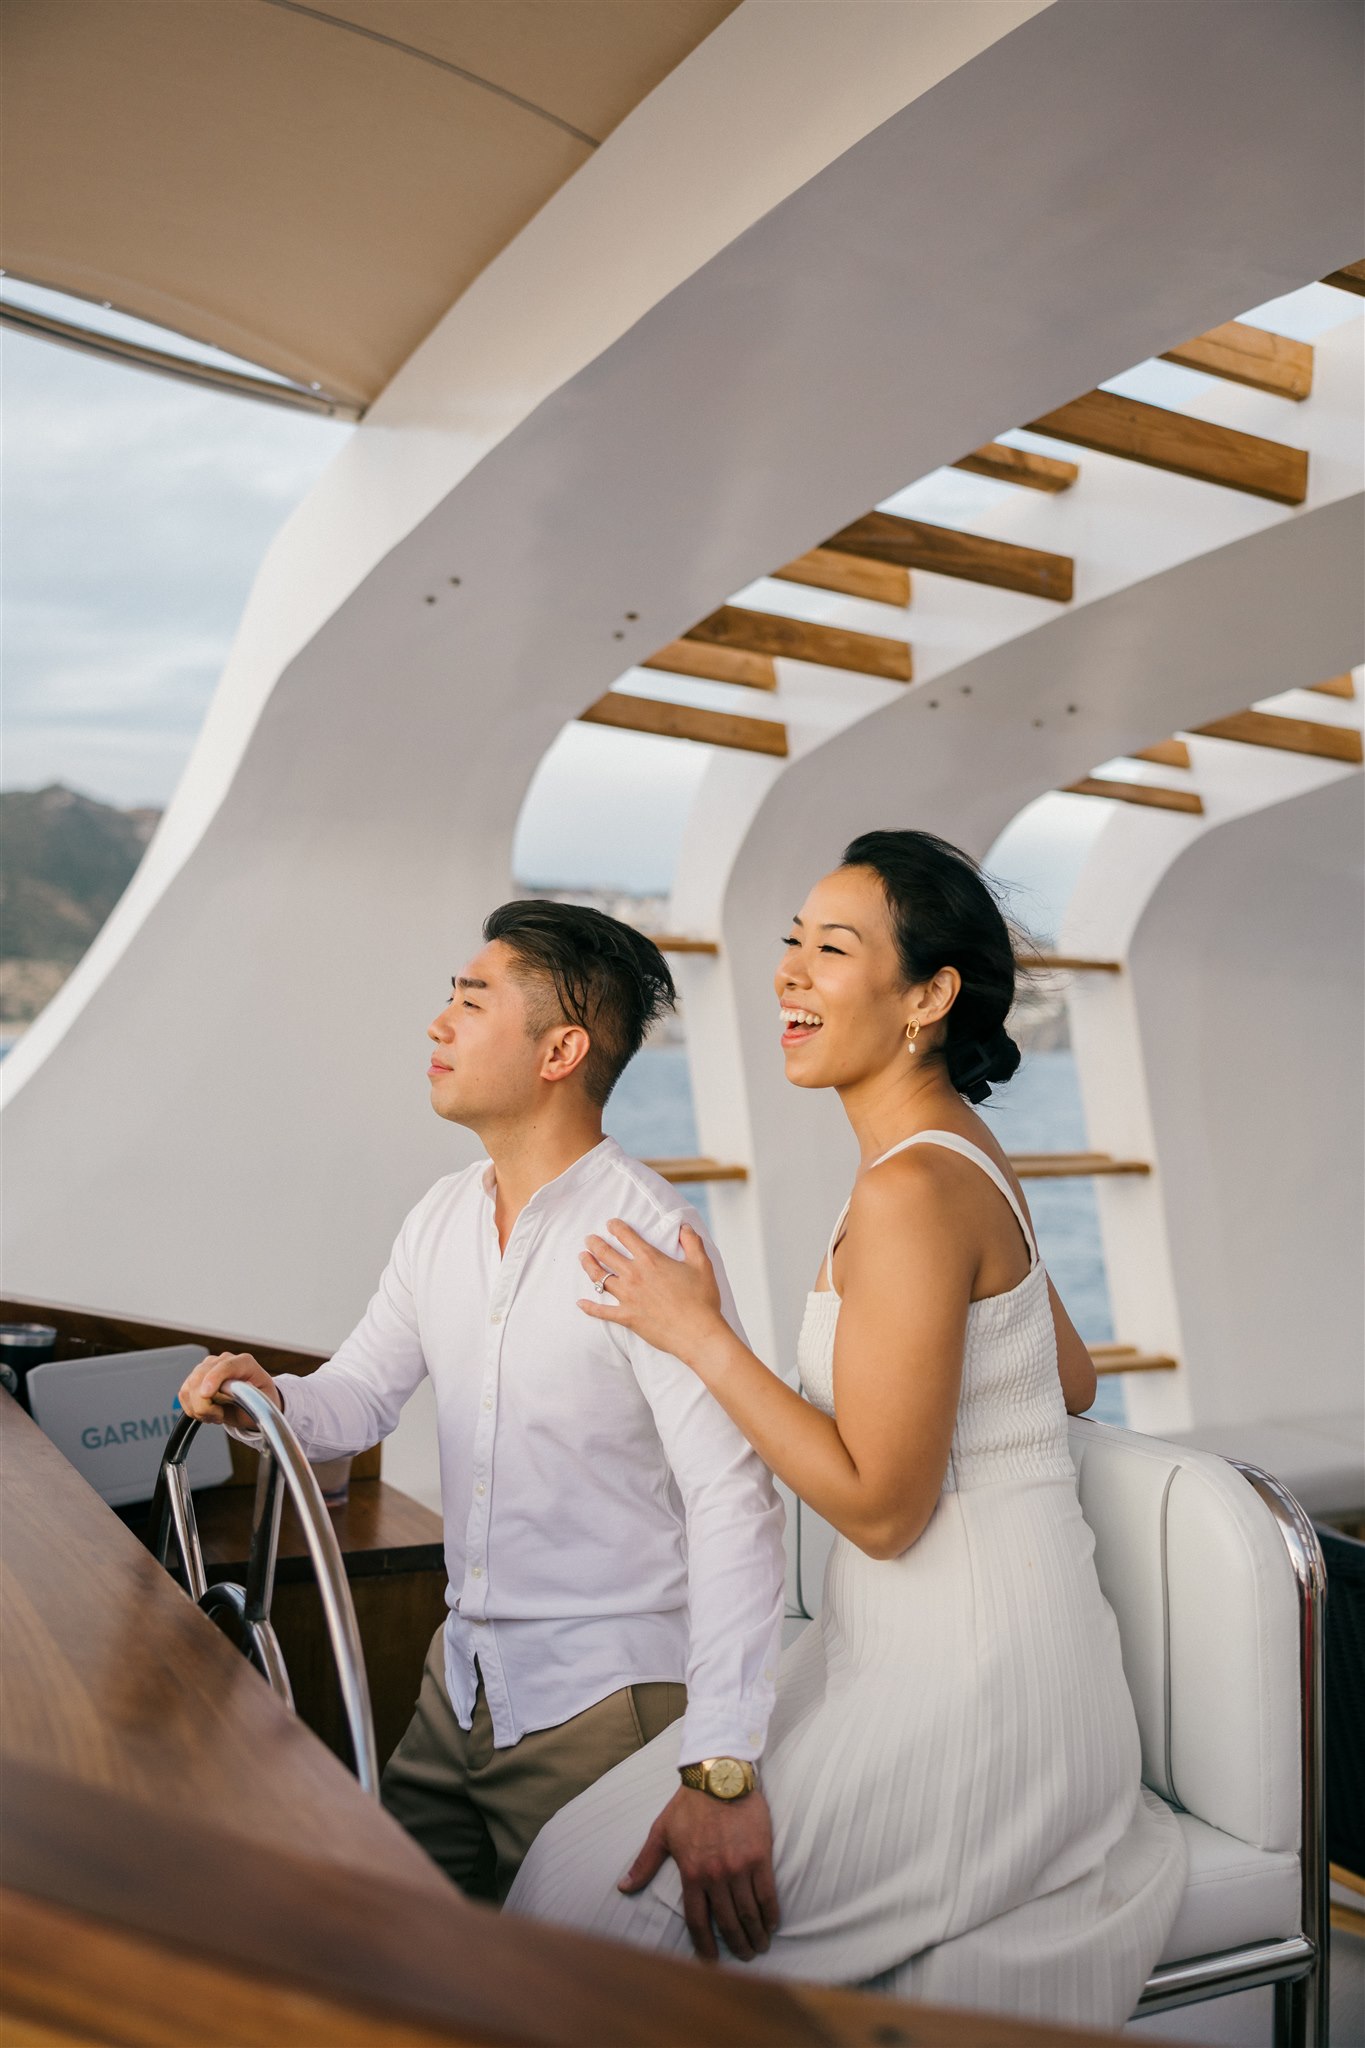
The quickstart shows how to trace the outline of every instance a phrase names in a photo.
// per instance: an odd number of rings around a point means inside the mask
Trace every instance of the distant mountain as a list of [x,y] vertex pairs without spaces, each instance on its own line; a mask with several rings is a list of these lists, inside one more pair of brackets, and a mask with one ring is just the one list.
[[55,990],[87,948],[131,879],[161,814],[153,809],[121,810],[55,784],[38,791],[0,791],[0,1023],[27,1022]]

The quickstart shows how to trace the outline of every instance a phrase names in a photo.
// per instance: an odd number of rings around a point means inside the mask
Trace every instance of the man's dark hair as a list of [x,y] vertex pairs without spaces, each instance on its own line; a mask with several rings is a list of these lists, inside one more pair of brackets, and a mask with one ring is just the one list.
[[604,1106],[622,1071],[640,1047],[651,1024],[676,1002],[676,988],[660,949],[639,931],[596,909],[542,899],[507,902],[485,918],[483,939],[505,943],[529,979],[548,984],[544,1004],[528,1003],[528,1026],[534,1038],[561,1021],[573,1022],[588,1032],[591,1042],[583,1073],[590,1100]]

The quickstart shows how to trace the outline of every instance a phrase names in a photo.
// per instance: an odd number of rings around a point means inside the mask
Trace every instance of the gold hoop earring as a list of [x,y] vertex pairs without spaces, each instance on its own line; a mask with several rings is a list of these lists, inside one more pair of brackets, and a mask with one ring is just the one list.
[[912,1021],[906,1026],[905,1036],[908,1050],[911,1055],[916,1053],[918,1036],[921,1027],[918,1021]]

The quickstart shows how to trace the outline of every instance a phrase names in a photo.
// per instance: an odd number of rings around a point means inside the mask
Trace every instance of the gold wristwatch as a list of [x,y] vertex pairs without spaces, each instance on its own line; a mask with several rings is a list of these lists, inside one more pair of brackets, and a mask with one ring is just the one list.
[[729,1757],[717,1757],[678,1768],[683,1785],[727,1802],[742,1798],[755,1788],[757,1781],[754,1765],[750,1762]]

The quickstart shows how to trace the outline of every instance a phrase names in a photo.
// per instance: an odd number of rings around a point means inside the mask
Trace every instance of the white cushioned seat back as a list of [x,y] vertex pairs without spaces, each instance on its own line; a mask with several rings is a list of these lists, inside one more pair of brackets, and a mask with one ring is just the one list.
[[1095,1536],[1098,1579],[1118,1621],[1125,1672],[1137,1711],[1145,1779],[1162,1797],[1242,1841],[1270,1851],[1298,1849],[1300,1800],[1298,1606],[1294,1573],[1272,1514],[1249,1484],[1218,1456],[1076,1418],[1069,1431],[1083,1513]]

